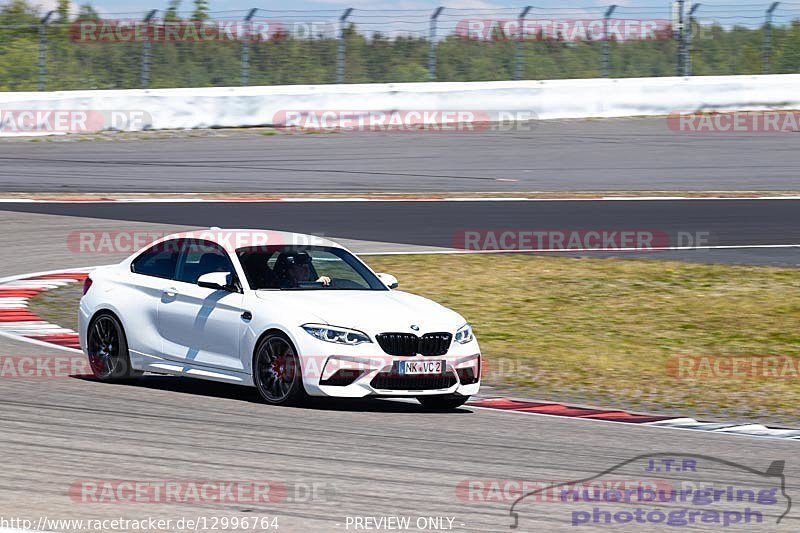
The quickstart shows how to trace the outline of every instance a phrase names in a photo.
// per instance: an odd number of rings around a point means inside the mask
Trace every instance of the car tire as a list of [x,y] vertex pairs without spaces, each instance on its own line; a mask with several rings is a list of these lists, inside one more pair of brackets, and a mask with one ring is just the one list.
[[425,409],[440,411],[452,410],[462,406],[469,400],[470,396],[454,395],[438,395],[434,396],[421,396],[416,398]]
[[94,317],[90,323],[87,332],[87,354],[89,359],[90,367],[95,378],[102,381],[113,382],[133,380],[141,376],[143,372],[132,368],[125,331],[118,319],[113,314],[106,312],[101,312]]
[[262,338],[257,346],[254,358],[253,369],[253,381],[260,395],[265,402],[271,405],[296,406],[306,404],[308,396],[303,385],[302,372],[300,360],[296,350],[290,339],[285,334],[278,332],[273,332]]

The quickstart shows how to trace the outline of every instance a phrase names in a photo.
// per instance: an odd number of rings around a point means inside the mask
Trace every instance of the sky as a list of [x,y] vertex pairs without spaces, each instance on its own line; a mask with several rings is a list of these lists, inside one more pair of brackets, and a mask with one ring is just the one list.
[[[302,14],[292,14],[292,10],[315,10],[314,19],[334,19],[348,7],[364,10],[400,10],[394,13],[381,13],[383,17],[414,19],[410,24],[424,32],[428,20],[423,14],[443,5],[447,8],[466,10],[487,10],[486,13],[468,13],[469,18],[481,15],[499,18],[498,12],[487,11],[499,9],[502,16],[511,18],[530,1],[539,9],[539,18],[567,18],[578,19],[597,18],[611,2],[620,6],[615,14],[616,18],[643,19],[670,19],[672,0],[535,0],[434,0],[208,0],[211,12],[234,12],[216,14],[216,18],[234,19],[253,7],[270,10],[259,13],[258,17],[265,19],[282,15],[297,17]],[[760,27],[764,19],[764,10],[772,0],[710,0],[701,2],[695,18],[701,23],[719,22],[725,26],[735,24]],[[165,10],[170,0],[75,0],[73,14],[79,4],[90,3],[105,18],[137,18],[151,9]],[[800,3],[795,0],[782,3],[775,15],[774,22],[781,25],[800,17]],[[57,0],[27,0],[44,11],[53,9]],[[181,11],[190,13],[194,4],[193,0],[182,0]],[[353,21],[360,25],[374,14],[361,12],[361,20]],[[460,14],[456,11],[449,11],[453,25]],[[373,20],[374,29],[378,30],[384,22]],[[422,10],[414,16],[401,10]],[[1,5],[9,0],[0,0]],[[446,16],[441,21],[446,24]],[[564,8],[577,8],[570,11]]]
[[[349,7],[360,9],[434,10],[438,6],[443,5],[450,8],[467,9],[515,8],[527,5],[525,0],[360,0],[271,0],[267,2],[256,0],[209,0],[212,11],[236,10],[244,10],[254,7],[273,10],[343,10]],[[669,11],[670,0],[568,0],[564,1],[554,0],[536,0],[535,5],[545,8],[554,7],[592,7],[606,6],[613,3],[620,6],[641,7],[659,7]],[[164,9],[169,0],[78,0],[75,4],[90,3],[100,11],[108,13],[123,12],[143,12],[149,9]],[[715,3],[729,6],[747,4],[766,4],[769,0],[718,0],[707,5]],[[45,8],[55,4],[55,0],[28,0],[33,4],[37,4]],[[193,5],[193,0],[183,0],[181,8],[190,9]]]

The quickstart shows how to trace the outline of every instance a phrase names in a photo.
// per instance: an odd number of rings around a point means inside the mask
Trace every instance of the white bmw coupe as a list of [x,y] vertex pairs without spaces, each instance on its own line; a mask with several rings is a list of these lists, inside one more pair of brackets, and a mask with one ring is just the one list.
[[80,341],[97,379],[126,380],[147,372],[177,375],[256,387],[269,404],[301,404],[308,396],[359,397],[416,397],[423,406],[436,410],[457,408],[480,390],[481,353],[471,328],[461,315],[425,298],[396,290],[397,280],[388,274],[377,274],[344,247],[325,239],[296,233],[215,229],[170,235],[116,265],[97,268],[87,278],[79,307]]

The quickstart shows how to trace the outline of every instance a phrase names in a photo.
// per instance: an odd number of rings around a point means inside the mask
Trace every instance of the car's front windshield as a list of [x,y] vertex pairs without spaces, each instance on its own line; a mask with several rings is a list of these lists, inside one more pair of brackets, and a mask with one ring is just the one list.
[[237,249],[236,253],[242,265],[251,289],[312,290],[387,290],[380,280],[354,256],[342,248],[319,246],[258,246]]

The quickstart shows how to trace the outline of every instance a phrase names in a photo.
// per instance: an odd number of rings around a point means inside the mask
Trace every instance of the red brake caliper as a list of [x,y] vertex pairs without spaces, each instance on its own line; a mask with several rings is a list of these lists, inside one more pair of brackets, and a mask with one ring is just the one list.
[[290,359],[285,355],[279,355],[273,360],[272,365],[272,370],[279,378],[284,380],[293,378],[293,367],[290,363]]

